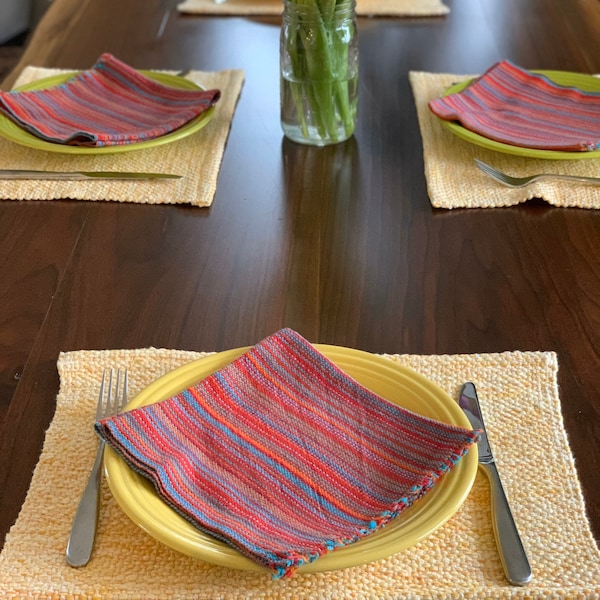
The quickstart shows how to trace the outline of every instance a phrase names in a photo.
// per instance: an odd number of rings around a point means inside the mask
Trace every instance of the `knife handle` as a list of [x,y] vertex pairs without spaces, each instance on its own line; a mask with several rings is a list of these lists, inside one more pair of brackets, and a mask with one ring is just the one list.
[[514,520],[495,463],[482,464],[490,481],[491,497],[491,507],[493,528],[503,568],[510,583],[514,585],[525,585],[531,580],[532,576],[531,568]]

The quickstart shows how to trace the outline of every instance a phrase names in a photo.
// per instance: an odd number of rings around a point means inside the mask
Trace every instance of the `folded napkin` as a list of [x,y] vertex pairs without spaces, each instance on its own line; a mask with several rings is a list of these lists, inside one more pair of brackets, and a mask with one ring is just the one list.
[[[178,12],[196,14],[231,15],[281,15],[284,3],[280,0],[228,0],[218,3],[213,0],[185,0],[177,5]],[[436,16],[448,14],[450,9],[440,0],[357,0],[356,11],[358,16],[394,16],[398,17],[421,16]]]
[[383,399],[359,385],[293,330],[284,329],[260,342],[228,366],[172,398],[100,421],[95,430],[136,470],[151,481],[161,497],[197,527],[225,541],[259,563],[275,571],[276,576],[291,575],[300,566],[330,551],[360,539],[384,526],[424,494],[449,470],[478,438],[476,432],[424,418]]
[[496,64],[460,92],[429,101],[430,110],[442,119],[458,121],[467,129],[490,139],[512,145],[536,149],[570,151],[587,151],[600,149],[600,93],[588,92],[556,84],[543,75],[532,73],[507,61],[503,61]]
[[163,84],[145,76],[108,53],[101,56],[93,67],[80,73],[63,84],[40,90],[0,92],[0,111],[19,125],[40,138],[55,143],[95,147],[128,144],[160,137],[178,128],[203,113],[217,102],[220,96],[220,90],[200,90],[178,89]]
[[459,137],[445,127],[442,120],[436,117],[427,106],[429,102],[440,97],[447,88],[455,82],[473,80],[474,74],[430,73],[413,71],[408,74],[414,97],[423,146],[423,156],[428,195],[433,207],[446,209],[463,208],[495,208],[517,205],[533,198],[541,198],[553,206],[600,209],[600,186],[588,185],[579,182],[544,179],[523,188],[513,189],[505,187],[481,172],[475,165],[473,159],[478,158],[505,172],[516,176],[544,172],[558,172],[572,175],[597,176],[600,171],[600,159],[590,158],[583,160],[547,160],[517,156],[491,150],[469,142]]

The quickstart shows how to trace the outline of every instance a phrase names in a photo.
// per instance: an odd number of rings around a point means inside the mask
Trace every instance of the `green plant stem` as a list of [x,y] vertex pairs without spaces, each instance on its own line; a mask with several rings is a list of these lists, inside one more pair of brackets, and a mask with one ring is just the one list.
[[304,101],[309,105],[310,117],[321,138],[338,141],[338,123],[342,124],[346,133],[346,137],[352,133],[354,126],[354,117],[349,98],[348,77],[348,38],[342,39],[344,32],[336,31],[336,8],[350,6],[349,0],[298,0],[293,3],[298,6],[299,14],[292,17],[288,26],[288,35],[285,48],[290,58],[293,82],[289,85],[296,107],[303,134],[308,130],[308,124],[304,114]]

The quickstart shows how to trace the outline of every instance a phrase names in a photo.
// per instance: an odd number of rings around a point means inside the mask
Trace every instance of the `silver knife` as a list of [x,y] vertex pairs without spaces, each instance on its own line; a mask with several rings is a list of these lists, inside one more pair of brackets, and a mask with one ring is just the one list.
[[510,509],[500,478],[492,451],[488,440],[475,386],[470,382],[466,382],[460,392],[459,403],[473,428],[482,430],[478,447],[479,461],[490,481],[491,497],[491,505],[493,528],[503,568],[510,583],[514,585],[524,585],[531,581],[532,575],[531,568]]
[[70,172],[33,170],[20,170],[0,169],[0,180],[74,180],[78,181],[83,180],[100,180],[157,179],[180,179],[182,175],[159,173],[127,172],[114,172],[92,171]]

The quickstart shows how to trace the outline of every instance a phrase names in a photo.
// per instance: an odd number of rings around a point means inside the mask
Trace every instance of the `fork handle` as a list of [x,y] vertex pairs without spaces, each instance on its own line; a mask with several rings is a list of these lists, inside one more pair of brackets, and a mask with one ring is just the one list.
[[553,178],[563,180],[576,181],[593,184],[600,184],[600,178],[596,177],[583,176],[560,174],[543,174],[543,178]]
[[94,543],[98,520],[100,496],[101,470],[103,459],[104,442],[100,442],[94,464],[74,518],[66,550],[66,562],[73,567],[80,567],[86,565],[90,559]]

